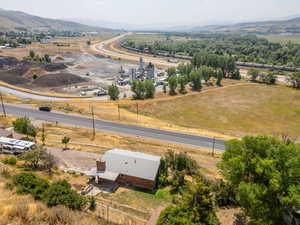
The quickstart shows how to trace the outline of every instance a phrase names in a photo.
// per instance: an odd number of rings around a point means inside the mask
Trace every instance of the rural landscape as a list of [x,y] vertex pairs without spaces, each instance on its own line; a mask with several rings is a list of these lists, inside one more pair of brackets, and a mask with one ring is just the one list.
[[267,0],[242,3],[236,0],[216,1],[174,1],[173,5],[155,0],[151,3],[135,0],[130,5],[118,0],[92,0],[86,3],[68,0],[43,3],[34,0],[24,3],[4,0],[0,12],[0,225],[300,225],[300,3],[293,0],[284,3],[274,0]]

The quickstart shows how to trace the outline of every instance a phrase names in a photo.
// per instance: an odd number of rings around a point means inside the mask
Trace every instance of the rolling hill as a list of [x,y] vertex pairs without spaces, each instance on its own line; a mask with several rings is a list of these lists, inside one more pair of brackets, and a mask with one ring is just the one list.
[[23,12],[17,11],[11,11],[0,9],[0,32],[15,31],[25,31],[23,30],[32,31],[38,31],[36,32],[53,30],[62,31],[87,32],[107,32],[112,31],[112,29],[93,26],[89,26],[74,22],[52,19],[44,18],[36,16],[31,15]]
[[190,30],[193,32],[200,32],[204,31],[217,32],[240,33],[259,34],[296,34],[300,35],[300,17],[299,17],[287,20],[269,21],[242,23],[241,23],[230,25],[214,26],[200,27],[202,26],[195,27]]

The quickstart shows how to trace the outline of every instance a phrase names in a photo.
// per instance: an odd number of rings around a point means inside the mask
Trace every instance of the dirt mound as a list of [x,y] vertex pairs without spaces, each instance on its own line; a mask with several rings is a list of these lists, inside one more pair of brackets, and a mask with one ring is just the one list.
[[52,64],[47,64],[43,66],[43,70],[44,69],[49,72],[54,72],[54,71],[66,69],[68,67],[63,63],[50,63]]
[[89,81],[76,75],[69,73],[57,73],[55,74],[50,74],[44,75],[36,79],[33,83],[35,85],[42,87],[56,87],[73,84],[85,82]]
[[13,72],[15,71],[0,71],[0,80],[13,85],[25,84],[29,82],[29,79],[23,78],[22,76],[16,75],[17,74]]
[[31,78],[35,75],[39,76],[43,75],[47,73],[48,72],[39,67],[32,67],[28,69],[27,72],[26,72],[21,76],[27,78]]
[[54,57],[53,61],[56,62],[60,62],[65,60],[63,56],[57,55],[59,56]]
[[0,56],[0,68],[4,68],[4,66],[10,66],[15,65],[19,62],[18,61],[16,58],[12,57],[6,57]]

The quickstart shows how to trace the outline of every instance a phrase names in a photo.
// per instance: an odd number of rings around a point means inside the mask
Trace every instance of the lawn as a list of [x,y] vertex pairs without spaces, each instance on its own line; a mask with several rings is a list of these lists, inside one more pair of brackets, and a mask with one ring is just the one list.
[[[272,86],[250,83],[245,85],[233,86],[221,89],[184,97],[165,100],[153,101],[146,102],[140,106],[140,113],[144,115],[153,117],[159,120],[174,124],[178,126],[202,129],[235,136],[242,136],[246,134],[256,134],[279,135],[284,133],[296,138],[300,133],[300,91],[280,85]],[[127,109],[134,111],[134,106]]]
[[147,212],[152,212],[160,206],[165,207],[170,204],[172,200],[172,196],[169,192],[169,188],[160,189],[155,192],[152,193],[152,192],[139,189],[133,189],[119,188],[116,193],[102,196],[104,197],[122,204],[129,205],[140,210]]

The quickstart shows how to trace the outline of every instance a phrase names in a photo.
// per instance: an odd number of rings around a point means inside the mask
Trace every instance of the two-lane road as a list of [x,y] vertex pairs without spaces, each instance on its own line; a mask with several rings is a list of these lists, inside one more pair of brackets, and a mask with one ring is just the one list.
[[[168,131],[132,125],[123,124],[112,122],[105,121],[101,120],[95,120],[95,126],[97,130],[105,131],[133,136],[137,136],[147,138],[149,138],[161,141],[199,147],[211,149],[214,141],[213,138],[188,134],[172,132]],[[7,114],[15,115],[20,117],[25,116],[32,119],[45,120],[45,121],[62,123],[64,124],[81,127],[90,128],[92,127],[92,119],[90,118],[53,112],[44,112],[34,109],[10,104],[6,104],[5,107]],[[219,139],[215,139],[215,149],[222,151],[224,150],[224,140]]]

